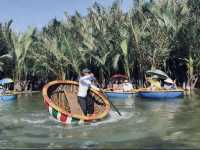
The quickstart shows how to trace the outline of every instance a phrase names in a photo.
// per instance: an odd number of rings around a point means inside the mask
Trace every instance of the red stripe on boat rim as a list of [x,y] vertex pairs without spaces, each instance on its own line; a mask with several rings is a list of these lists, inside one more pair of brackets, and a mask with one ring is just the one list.
[[44,103],[47,109],[48,109],[49,105],[49,104],[45,99]]
[[65,115],[61,113],[60,121],[65,122],[66,122],[68,116]]

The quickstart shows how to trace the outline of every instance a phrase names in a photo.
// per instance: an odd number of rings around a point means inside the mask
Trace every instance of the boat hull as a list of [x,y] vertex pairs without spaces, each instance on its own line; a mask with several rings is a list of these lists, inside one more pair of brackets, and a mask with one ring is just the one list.
[[180,90],[176,90],[170,91],[165,90],[161,91],[139,91],[138,96],[142,98],[153,99],[166,99],[179,98],[184,96],[184,91]]
[[115,98],[126,99],[131,97],[135,95],[137,93],[135,92],[120,92],[106,91],[105,94],[110,98],[114,99]]
[[[44,86],[42,93],[44,98],[44,102],[50,114],[56,119],[60,122],[64,123],[65,124],[77,124],[86,122],[90,122],[94,120],[96,121],[100,121],[101,120],[107,116],[110,110],[110,104],[107,99],[103,94],[91,89],[90,92],[94,95],[105,104],[102,106],[100,106],[94,108],[95,110],[95,112],[97,112],[95,116],[87,116],[78,114],[71,112],[71,109],[67,110],[57,104],[53,98],[55,94],[51,94],[53,93],[57,93],[56,97],[60,102],[63,96],[61,92],[62,92],[62,90],[58,90],[60,86],[64,87],[66,90],[65,86],[70,86],[72,87],[67,87],[68,91],[70,89],[73,91],[75,88],[75,94],[77,94],[78,86],[78,82],[66,80],[67,81],[61,80],[58,80],[50,82]],[[99,107],[100,107],[102,108],[100,109]],[[96,103],[95,106],[97,105]]]
[[0,101],[7,101],[16,100],[17,96],[14,94],[6,94],[4,95],[0,95]]

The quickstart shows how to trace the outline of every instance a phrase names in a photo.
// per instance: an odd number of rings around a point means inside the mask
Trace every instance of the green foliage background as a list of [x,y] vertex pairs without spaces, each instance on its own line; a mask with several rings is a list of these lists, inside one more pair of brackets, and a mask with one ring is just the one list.
[[107,8],[95,2],[88,12],[88,16],[83,16],[77,11],[75,15],[70,16],[65,12],[65,19],[60,21],[55,19],[51,20],[48,25],[43,27],[42,31],[39,31],[35,28],[29,28],[25,33],[17,33],[13,31],[11,27],[12,21],[0,24],[0,77],[10,77],[16,80],[27,80],[30,76],[45,80],[64,79],[77,79],[81,69],[85,67],[91,68],[101,82],[106,83],[112,74],[117,73],[124,73],[128,75],[131,80],[135,80],[138,85],[142,86],[145,71],[152,68],[160,69],[168,73],[174,79],[181,83],[188,80],[194,74],[199,74],[200,70],[200,0],[182,0],[178,1],[172,0],[146,2],[139,0],[135,0],[133,6],[129,9],[127,13],[122,12],[121,1],[115,1],[111,7]]

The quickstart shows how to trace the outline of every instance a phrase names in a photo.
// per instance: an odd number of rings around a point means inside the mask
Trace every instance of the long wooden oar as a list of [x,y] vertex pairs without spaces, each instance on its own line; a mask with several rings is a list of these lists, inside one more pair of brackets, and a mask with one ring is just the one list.
[[101,91],[106,97],[111,105],[120,116],[121,116],[121,114],[114,104],[111,102],[107,96],[101,88]]
[[110,101],[108,97],[104,92],[102,88],[99,87],[101,87],[97,81],[96,82],[96,83],[100,90],[103,94],[108,100],[108,101],[110,104],[119,115],[120,117],[121,115],[121,114],[114,104]]

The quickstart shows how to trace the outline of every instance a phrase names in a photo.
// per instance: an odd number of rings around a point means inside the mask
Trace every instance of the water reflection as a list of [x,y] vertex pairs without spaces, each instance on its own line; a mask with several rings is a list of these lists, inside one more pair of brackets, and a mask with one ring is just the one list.
[[42,98],[40,94],[33,94],[31,95],[21,95],[15,102],[7,104],[0,104],[0,144],[1,148],[79,148],[129,148],[142,149],[146,148],[151,149],[155,149],[194,148],[200,148],[200,130],[199,126],[200,122],[199,116],[200,110],[200,97],[197,95],[189,96],[182,99],[177,99],[165,101],[154,101],[142,100],[137,97],[134,97],[125,101],[118,101],[114,103],[123,115],[120,118],[114,110],[110,112],[109,117],[102,121],[88,125],[82,125],[78,126],[70,125],[64,125],[58,122],[50,116],[47,110],[45,109]]

